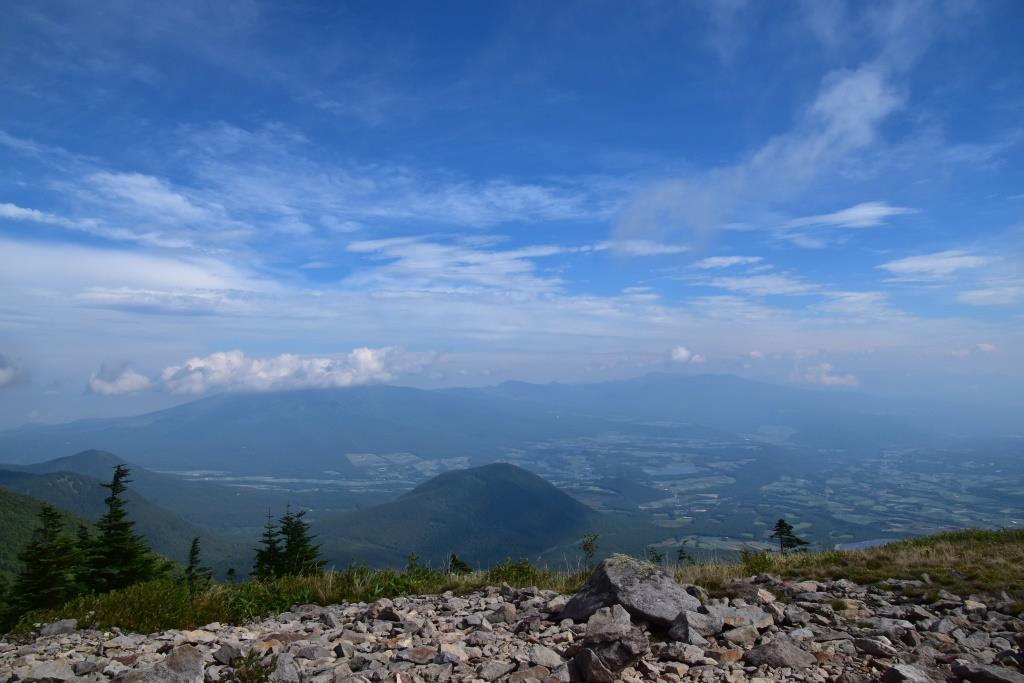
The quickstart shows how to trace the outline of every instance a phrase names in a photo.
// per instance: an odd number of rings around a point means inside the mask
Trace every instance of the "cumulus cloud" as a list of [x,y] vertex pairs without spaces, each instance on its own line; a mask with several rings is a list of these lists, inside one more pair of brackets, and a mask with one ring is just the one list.
[[670,349],[670,357],[672,362],[680,364],[699,364],[703,363],[707,360],[703,355],[693,352],[684,346],[680,345]]
[[117,395],[138,392],[149,388],[152,383],[149,378],[125,365],[115,366],[103,364],[100,369],[92,374],[87,384],[87,391],[90,393],[105,396]]
[[267,358],[250,358],[240,351],[217,352],[205,357],[195,357],[181,365],[168,367],[161,374],[162,381],[171,392],[184,394],[200,394],[212,391],[267,391],[306,388],[325,388],[393,381],[398,375],[419,373],[436,358],[434,354],[411,353],[396,347],[370,348],[362,347],[342,355],[331,357],[304,357],[288,354]]
[[719,269],[731,267],[739,265],[746,265],[758,263],[764,260],[759,256],[719,256],[705,258],[695,262],[693,266],[700,269]]
[[841,374],[834,372],[833,364],[827,363],[820,363],[807,369],[803,378],[807,382],[824,386],[853,387],[858,386],[859,382],[856,376],[852,374]]

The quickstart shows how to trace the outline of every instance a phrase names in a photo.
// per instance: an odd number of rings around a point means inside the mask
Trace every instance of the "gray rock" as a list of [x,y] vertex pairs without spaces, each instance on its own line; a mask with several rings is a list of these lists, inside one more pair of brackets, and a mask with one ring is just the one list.
[[623,555],[612,555],[598,565],[581,591],[574,596],[562,611],[560,618],[581,621],[587,618],[600,608],[620,604],[635,618],[660,626],[669,627],[681,611],[696,611],[701,604],[662,569],[651,564]]
[[[22,680],[49,681],[68,681],[77,680],[77,676],[71,664],[65,660],[60,659],[34,663],[28,670],[26,675],[22,676]],[[6,672],[3,673],[4,680],[7,680]]]
[[684,611],[679,614],[673,622],[668,632],[668,638],[682,642],[690,642],[691,634],[695,633],[703,637],[711,636],[721,632],[724,626],[724,620],[721,616],[690,611]]
[[884,683],[934,683],[933,679],[920,669],[907,664],[897,664],[891,668],[882,676],[881,681]]
[[562,665],[564,662],[563,658],[551,649],[543,645],[537,644],[530,647],[528,654],[530,662],[538,666],[545,667],[548,669],[554,669]]
[[269,680],[274,683],[300,683],[301,679],[301,674],[293,656],[288,653],[283,653],[278,656],[276,668],[269,676]]
[[229,665],[236,659],[242,657],[241,649],[237,645],[230,643],[223,643],[219,649],[213,653],[213,657],[216,662],[225,665]]
[[589,617],[585,634],[585,640],[592,642],[609,642],[626,637],[632,628],[632,624],[629,613],[620,605],[600,608]]
[[802,649],[792,640],[784,636],[778,636],[770,642],[754,648],[743,654],[743,661],[752,666],[788,667],[794,669],[803,669],[815,665],[817,661],[814,655]]
[[972,683],[1024,683],[1024,674],[1006,667],[971,663],[961,663],[953,666],[953,673],[965,681]]
[[750,647],[755,643],[759,636],[758,629],[751,625],[734,628],[726,631],[722,633],[722,637],[729,642],[744,647]]
[[181,645],[173,650],[165,659],[149,669],[127,671],[117,679],[122,683],[203,683],[204,677],[204,664],[202,651],[191,645]]
[[572,661],[576,680],[592,683],[614,683],[615,677],[596,653],[590,649],[584,648],[579,651]]
[[40,636],[50,636],[68,634],[77,630],[78,624],[77,619],[63,619],[43,626],[40,631]]
[[479,666],[476,671],[477,676],[486,681],[494,681],[512,671],[516,667],[513,663],[494,659],[490,659]]
[[880,639],[870,638],[854,638],[853,643],[858,652],[871,655],[876,657],[891,658],[896,656],[898,652],[891,644],[887,643]]

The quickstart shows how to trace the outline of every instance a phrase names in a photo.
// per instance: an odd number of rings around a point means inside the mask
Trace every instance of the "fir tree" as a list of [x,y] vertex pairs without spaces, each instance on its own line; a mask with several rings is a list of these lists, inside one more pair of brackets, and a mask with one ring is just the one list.
[[189,553],[189,559],[184,574],[184,580],[190,593],[194,595],[199,591],[209,586],[212,580],[212,569],[201,565],[200,552],[200,542],[198,536],[192,540]]
[[319,558],[320,545],[312,543],[314,538],[310,533],[310,524],[303,519],[306,514],[305,510],[293,514],[289,509],[280,521],[281,535],[284,540],[282,571],[282,575],[313,575],[321,572],[325,561]]
[[268,509],[267,520],[259,546],[256,550],[254,565],[252,575],[258,579],[267,580],[275,578],[281,575],[282,564],[281,533],[279,527],[274,523]]
[[105,500],[107,510],[96,525],[97,535],[91,543],[88,561],[88,575],[90,586],[95,592],[106,592],[155,578],[166,569],[165,563],[161,562],[134,531],[134,522],[128,518],[124,494],[127,488],[129,469],[120,463],[115,468],[111,483],[102,485],[111,492]]
[[449,559],[448,568],[448,573],[459,575],[463,575],[471,573],[472,569],[469,564],[464,561],[454,553],[452,553]]
[[18,556],[22,569],[15,578],[11,591],[12,603],[15,612],[20,614],[33,609],[58,607],[78,593],[75,572],[75,547],[71,539],[65,535],[62,515],[50,504],[43,504],[39,517],[39,526],[34,532],[31,540]]
[[777,522],[770,537],[778,540],[780,553],[785,554],[787,550],[795,550],[810,544],[796,535],[795,535],[793,526],[780,518]]

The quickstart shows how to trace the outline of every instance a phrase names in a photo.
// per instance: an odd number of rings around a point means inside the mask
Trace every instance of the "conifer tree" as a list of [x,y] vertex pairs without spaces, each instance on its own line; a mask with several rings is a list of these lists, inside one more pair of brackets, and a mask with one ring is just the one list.
[[62,516],[58,510],[49,504],[43,504],[39,517],[39,526],[34,532],[31,540],[18,556],[23,568],[15,578],[11,589],[12,605],[15,612],[20,614],[33,609],[58,607],[78,593],[75,574],[75,547],[70,538],[65,535]]
[[325,561],[320,558],[320,545],[312,543],[314,538],[310,533],[310,524],[303,519],[306,513],[305,509],[294,514],[289,508],[280,521],[281,535],[284,539],[283,558],[281,569],[283,575],[313,575],[321,572]]
[[184,574],[184,579],[189,591],[193,595],[199,591],[207,587],[212,581],[212,570],[206,566],[202,566],[200,556],[200,542],[198,536],[192,540],[189,553],[189,559]]
[[274,523],[268,509],[267,521],[256,553],[252,575],[258,579],[265,580],[275,578],[281,574],[282,564],[281,534],[279,526]]
[[771,537],[777,540],[779,544],[780,553],[785,554],[787,550],[796,550],[810,543],[795,535],[793,526],[780,518],[775,525]]
[[129,469],[122,463],[115,467],[111,483],[102,485],[111,492],[105,500],[107,510],[96,525],[97,535],[91,544],[88,570],[90,586],[95,592],[105,592],[155,578],[167,568],[146,545],[141,537],[135,533],[133,521],[128,518],[124,494],[127,488]]

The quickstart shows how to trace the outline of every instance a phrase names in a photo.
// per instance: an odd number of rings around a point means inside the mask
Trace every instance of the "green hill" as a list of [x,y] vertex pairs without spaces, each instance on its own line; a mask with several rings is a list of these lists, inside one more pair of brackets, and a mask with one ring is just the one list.
[[642,553],[646,544],[659,539],[659,531],[649,526],[598,512],[584,505],[540,477],[513,465],[498,463],[470,469],[445,472],[393,501],[363,510],[312,520],[325,556],[331,563],[367,562],[373,565],[400,565],[411,551],[435,566],[441,566],[448,555],[454,552],[473,566],[487,566],[508,558],[545,562],[554,565],[577,564],[581,555],[576,547],[581,537],[590,531],[601,534],[598,543],[603,554],[614,549]]
[[[7,576],[17,571],[20,567],[17,557],[21,550],[29,541],[33,532],[38,525],[38,518],[42,503],[35,499],[6,489],[0,488],[0,552],[0,576]],[[62,510],[67,524],[68,532],[73,534],[80,523],[86,521],[80,517]]]

